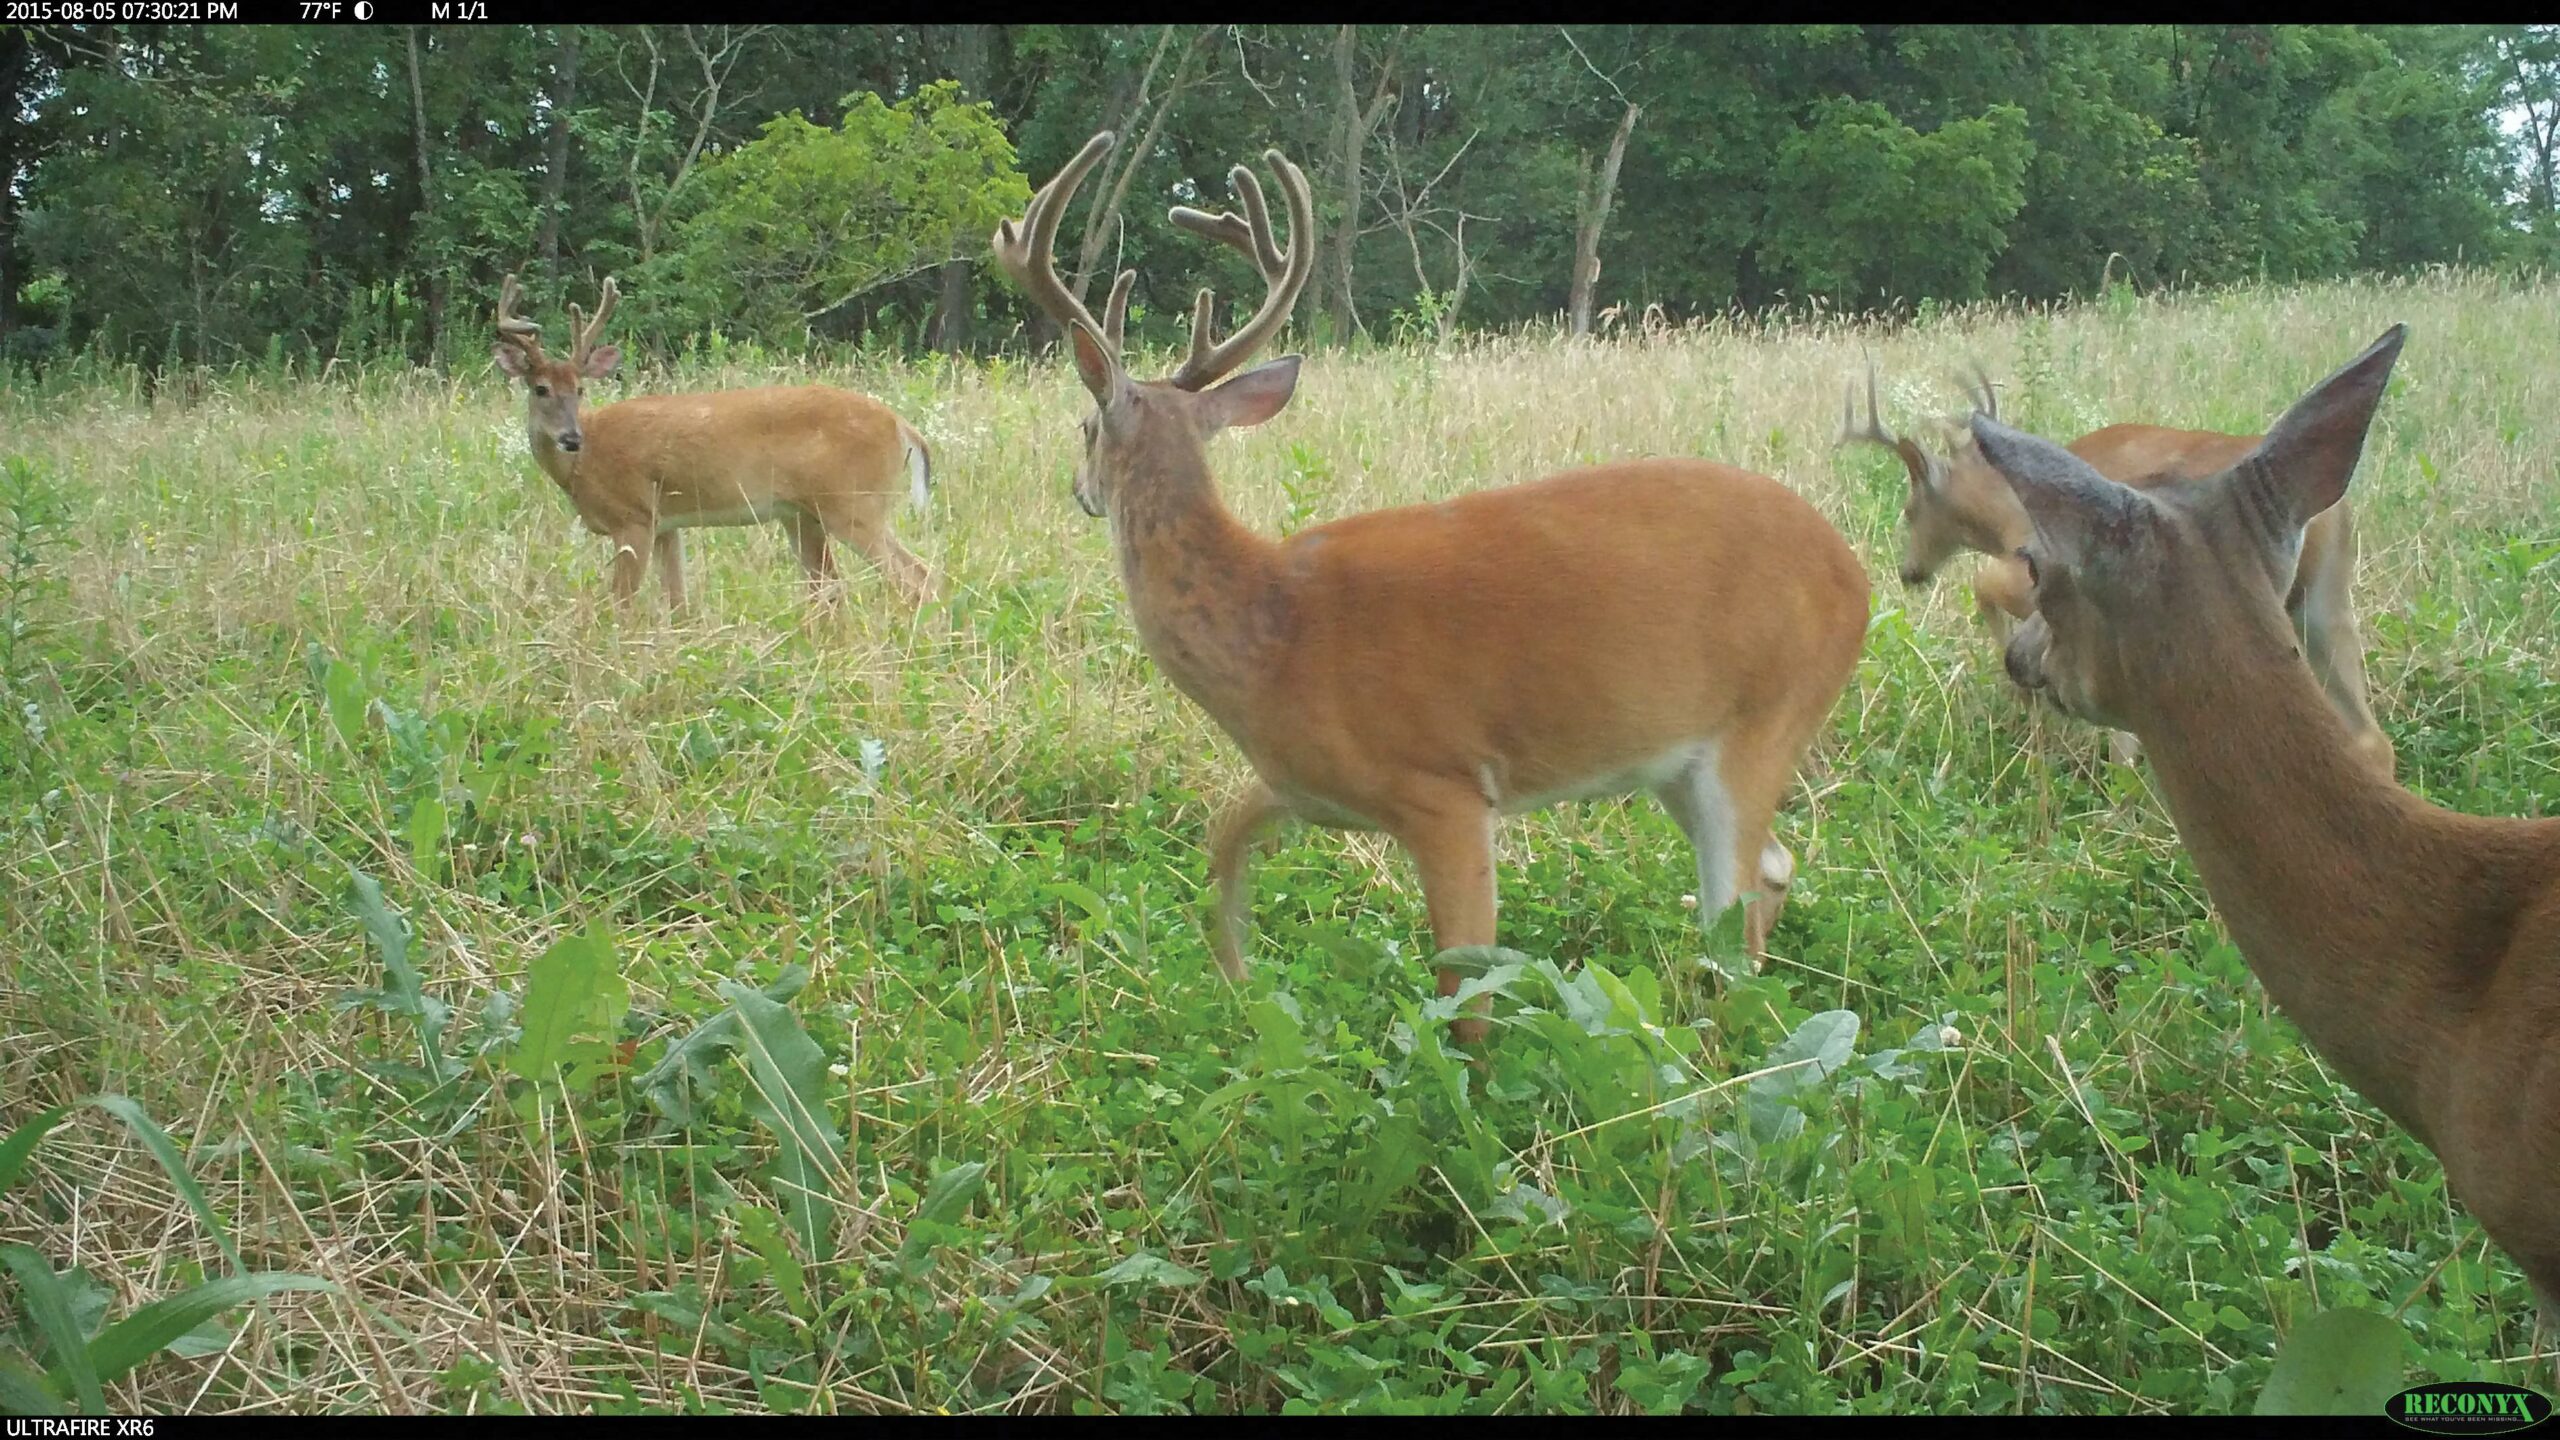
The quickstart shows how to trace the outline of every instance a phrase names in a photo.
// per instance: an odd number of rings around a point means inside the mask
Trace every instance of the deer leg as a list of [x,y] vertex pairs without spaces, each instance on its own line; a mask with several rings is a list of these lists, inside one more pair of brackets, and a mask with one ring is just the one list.
[[796,554],[809,586],[809,601],[814,606],[825,602],[835,571],[829,548],[827,528],[816,519],[804,513],[793,511],[786,516],[785,524],[794,543]]
[[1694,849],[1697,878],[1697,901],[1700,923],[1710,932],[1743,890],[1742,878],[1735,867],[1737,821],[1729,793],[1717,768],[1702,756],[1653,791]]
[[830,505],[820,513],[827,532],[870,560],[913,607],[920,608],[932,599],[933,587],[931,572],[920,560],[901,546],[875,508],[860,503],[873,497],[865,496]]
[[2108,748],[2110,759],[2117,764],[2132,766],[2138,762],[2140,754],[2140,745],[2137,737],[2128,732],[2110,730],[2108,734]]
[[[1416,861],[1434,934],[1435,952],[1496,942],[1497,893],[1493,857],[1493,811],[1472,793],[1413,816],[1391,832]],[[1492,997],[1482,994],[1468,1004],[1469,1012],[1452,1021],[1451,1036],[1457,1045],[1472,1048],[1483,1043]],[[1441,969],[1437,977],[1437,992],[1444,997],[1456,994],[1465,976],[1455,969]]]
[[660,532],[655,539],[656,562],[666,603],[671,614],[680,614],[684,611],[686,602],[681,539],[681,531],[671,528]]
[[1209,835],[1210,871],[1216,894],[1210,938],[1216,963],[1229,981],[1241,984],[1248,974],[1241,939],[1249,930],[1251,893],[1246,870],[1254,843],[1270,824],[1288,815],[1287,807],[1257,778],[1213,823]]
[[627,605],[635,596],[642,582],[656,542],[654,534],[646,529],[631,529],[616,532],[611,538],[615,547],[611,561],[610,588],[615,602]]
[[1745,949],[1756,970],[1766,956],[1768,938],[1783,907],[1796,868],[1793,856],[1773,836],[1776,808],[1788,785],[1805,736],[1772,730],[1753,744],[1730,746],[1722,758],[1721,777],[1730,801],[1734,827],[1731,838],[1732,872],[1738,882],[1748,882],[1754,891],[1745,913]]
[[906,550],[885,525],[853,537],[852,543],[878,566],[913,608],[921,608],[933,599],[937,586],[930,568],[910,551]]

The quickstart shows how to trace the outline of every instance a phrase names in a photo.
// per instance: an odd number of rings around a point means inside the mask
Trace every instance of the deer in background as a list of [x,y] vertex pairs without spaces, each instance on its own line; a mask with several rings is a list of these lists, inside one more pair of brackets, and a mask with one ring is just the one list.
[[614,280],[605,280],[592,321],[571,304],[572,348],[566,361],[547,357],[536,325],[516,315],[520,286],[510,273],[499,298],[493,356],[501,371],[526,383],[528,440],[539,467],[565,492],[586,528],[614,543],[610,588],[618,602],[633,598],[654,553],[669,609],[684,607],[682,528],[781,522],[790,532],[814,602],[825,599],[835,572],[828,541],[841,540],[874,561],[912,604],[923,605],[934,593],[932,573],[890,531],[890,513],[902,494],[920,509],[927,503],[932,479],[929,449],[921,437],[887,407],[864,395],[831,386],[808,385],[637,397],[582,413],[582,383],[612,374],[620,359],[618,347],[596,343],[618,299]]
[[[1174,208],[1172,223],[1243,252],[1267,285],[1262,307],[1227,340],[1213,339],[1214,296],[1199,292],[1187,357],[1169,379],[1134,381],[1122,367],[1121,339],[1133,271],[1118,276],[1099,322],[1056,276],[1052,251],[1061,216],[1080,183],[1115,141],[1103,131],[992,240],[999,265],[1066,332],[1078,374],[1093,400],[1073,494],[1087,514],[1107,519],[1140,640],[1158,665],[1242,750],[1258,778],[1212,825],[1209,868],[1218,893],[1211,944],[1223,973],[1241,982],[1250,846],[1281,818],[1390,834],[1414,858],[1439,951],[1496,941],[1496,820],[1572,798],[1651,790],[1695,848],[1701,917],[1711,922],[1747,892],[1746,943],[1759,956],[1795,868],[1770,826],[1803,752],[1854,672],[1868,619],[1869,583],[1850,546],[1809,503],[1771,479],[1705,460],[1657,459],[1575,468],[1529,483],[1344,518],[1275,542],[1245,528],[1220,502],[1205,447],[1218,430],[1267,422],[1293,397],[1300,356],[1234,373],[1281,328],[1313,268],[1313,210],[1306,179],[1277,149],[1266,152],[1289,212],[1289,247],[1279,247],[1256,176],[1240,164],[1230,174],[1243,216]],[[1482,1040],[1490,997],[1479,996],[1451,1027],[1461,1045]],[[1441,966],[1438,993],[1455,994],[1462,974]]]
[[2295,403],[2256,445],[2210,475],[2137,489],[2117,484],[2082,456],[1976,413],[1970,429],[1985,463],[2015,494],[2030,522],[2021,555],[2036,606],[2005,654],[2012,679],[2074,716],[2139,736],[2178,832],[2237,945],[2268,993],[2347,1082],[2442,1159],[2449,1188],[2530,1278],[2546,1316],[2560,1318],[2560,944],[2560,820],[2481,818],[2436,808],[2383,777],[2299,648],[2282,603],[2295,582],[2304,527],[2341,503],[2406,331],[2398,326]]
[[[2032,587],[2017,551],[2030,537],[2029,517],[2012,490],[1985,461],[1970,435],[1958,434],[1946,455],[1932,453],[1911,437],[1894,435],[1882,422],[1873,365],[1866,376],[1867,415],[1860,420],[1855,382],[1849,387],[1837,444],[1872,444],[1894,452],[1907,470],[1909,490],[1903,511],[1905,545],[1899,576],[1911,587],[1930,581],[1957,552],[1969,550],[1989,557],[1977,568],[1973,584],[1978,611],[2005,645],[2015,624],[2035,614]],[[2395,751],[2368,706],[2359,627],[2350,594],[2357,553],[2350,507],[2344,500],[2307,521],[2283,602],[2315,672],[2354,735],[2357,752],[2385,779],[2395,774]],[[2217,474],[2250,453],[2262,438],[2118,423],[2081,436],[2066,448],[2111,481],[2141,489]],[[1997,398],[1991,383],[1977,371],[1968,394],[1978,412],[1997,419]],[[2113,758],[2130,764],[2138,752],[2131,736],[2118,732],[2109,737]]]

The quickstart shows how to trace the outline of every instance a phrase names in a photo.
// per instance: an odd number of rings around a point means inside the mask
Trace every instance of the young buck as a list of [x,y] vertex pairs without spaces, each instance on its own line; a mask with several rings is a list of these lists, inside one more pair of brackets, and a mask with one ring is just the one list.
[[[1570,798],[1651,790],[1694,844],[1701,916],[1712,921],[1748,890],[1747,943],[1759,954],[1795,866],[1770,824],[1804,749],[1854,672],[1868,617],[1868,581],[1845,540],[1811,505],[1773,480],[1702,460],[1658,459],[1593,466],[1502,489],[1344,518],[1275,542],[1247,530],[1221,504],[1204,447],[1219,429],[1266,422],[1291,399],[1301,360],[1293,355],[1225,379],[1279,330],[1314,267],[1312,203],[1304,175],[1272,149],[1291,228],[1283,251],[1251,170],[1230,172],[1244,216],[1174,208],[1172,223],[1243,252],[1268,287],[1261,309],[1224,342],[1212,338],[1213,295],[1199,292],[1187,358],[1168,380],[1136,382],[1123,370],[1120,343],[1132,272],[1120,274],[1099,322],[1057,278],[1051,248],[1072,194],[1114,141],[1104,131],[1034,197],[1023,220],[1000,225],[992,244],[1004,271],[1067,332],[1077,371],[1094,401],[1073,493],[1088,514],[1107,518],[1139,636],[1154,660],[1242,749],[1258,779],[1214,824],[1209,849],[1219,899],[1211,940],[1223,972],[1242,979],[1246,857],[1258,834],[1282,817],[1390,834],[1414,857],[1440,951],[1496,940],[1495,821]],[[1483,1038],[1483,997],[1452,1028],[1462,1045]],[[1440,994],[1458,990],[1459,970],[1440,969]]]
[[[2014,625],[2035,613],[2031,585],[2017,552],[2030,538],[2029,518],[2012,491],[1988,465],[1970,435],[1958,434],[1946,454],[1932,453],[1910,436],[1896,436],[1881,421],[1875,369],[1867,373],[1866,416],[1860,419],[1854,381],[1846,398],[1838,444],[1873,444],[1892,451],[1907,469],[1909,489],[1903,512],[1905,547],[1899,573],[1907,586],[1925,584],[1960,550],[1987,555],[1973,581],[1979,612],[2005,644]],[[2356,751],[2386,779],[2394,773],[2395,751],[2368,708],[2360,632],[2350,595],[2356,552],[2350,503],[2343,501],[2307,521],[2283,601],[2310,663],[2354,735]],[[2111,481],[2141,489],[2218,474],[2252,451],[2263,438],[2119,423],[2085,434],[2066,448]],[[1997,393],[1978,371],[1967,391],[1978,412],[1997,419]],[[2130,737],[2118,732],[2111,747],[2116,758],[2129,764],[2136,753]]]
[[680,532],[683,528],[780,522],[790,531],[814,601],[824,598],[834,571],[828,540],[842,540],[875,562],[910,601],[921,606],[934,592],[932,573],[890,532],[890,512],[901,494],[921,509],[932,485],[929,450],[912,427],[870,397],[831,386],[809,385],[631,398],[582,415],[582,382],[608,375],[619,365],[619,348],[596,343],[617,301],[615,282],[606,280],[592,321],[571,304],[573,345],[566,361],[547,357],[536,325],[517,316],[519,282],[509,274],[499,300],[493,356],[500,369],[528,385],[528,442],[540,468],[566,493],[586,527],[614,543],[611,588],[618,602],[633,598],[654,552],[669,608],[685,604]]
[[2530,1277],[2547,1314],[2560,1304],[2560,1051],[2550,1039],[2560,1019],[2560,820],[2486,819],[2435,808],[2377,773],[2297,644],[2283,609],[2306,524],[2341,501],[2405,334],[2400,326],[2311,390],[2250,451],[2211,476],[2136,489],[2114,483],[2081,456],[1977,413],[1970,428],[1986,463],[2014,489],[2031,522],[2023,553],[2037,612],[2011,641],[2005,661],[2015,681],[2077,717],[2139,735],[2175,825],[2230,933],[2268,993],[2347,1082],[2441,1157],[2450,1189]]

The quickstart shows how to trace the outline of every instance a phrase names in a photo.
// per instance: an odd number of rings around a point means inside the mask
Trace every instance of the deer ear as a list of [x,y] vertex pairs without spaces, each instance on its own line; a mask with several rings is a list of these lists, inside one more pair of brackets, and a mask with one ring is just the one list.
[[2109,480],[2070,451],[2043,438],[2013,429],[1977,411],[1970,420],[1971,436],[1986,462],[2009,483],[2029,515],[2038,537],[2062,564],[2075,567],[2128,544],[2150,501],[2139,492]]
[[2356,358],[2317,384],[2277,420],[2248,460],[2236,468],[2233,483],[2252,491],[2266,513],[2282,519],[2292,534],[2342,498],[2361,454],[2375,412],[2407,334],[2406,324],[2394,326]]
[[522,350],[514,345],[502,342],[492,346],[492,358],[502,372],[513,378],[523,378],[528,372],[527,360]]
[[1073,355],[1081,380],[1098,405],[1107,407],[1115,395],[1120,372],[1117,360],[1099,336],[1080,319],[1069,322],[1069,336]]
[[1216,428],[1247,427],[1263,423],[1277,414],[1292,398],[1302,356],[1288,356],[1251,369],[1201,394],[1207,413]]
[[612,373],[618,366],[620,355],[618,346],[602,345],[593,349],[581,366],[581,374],[587,378],[601,378]]

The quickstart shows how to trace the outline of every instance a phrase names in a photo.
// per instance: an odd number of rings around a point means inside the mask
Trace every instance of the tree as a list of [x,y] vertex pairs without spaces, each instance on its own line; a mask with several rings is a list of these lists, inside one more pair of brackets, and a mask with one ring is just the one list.
[[939,81],[892,107],[875,95],[847,96],[843,121],[833,129],[813,124],[797,111],[768,122],[757,139],[703,167],[691,205],[666,256],[640,268],[631,290],[643,323],[671,333],[717,329],[796,347],[835,313],[879,286],[931,269],[964,254],[980,253],[997,223],[1027,206],[1031,189],[990,106],[961,101],[957,85]]

